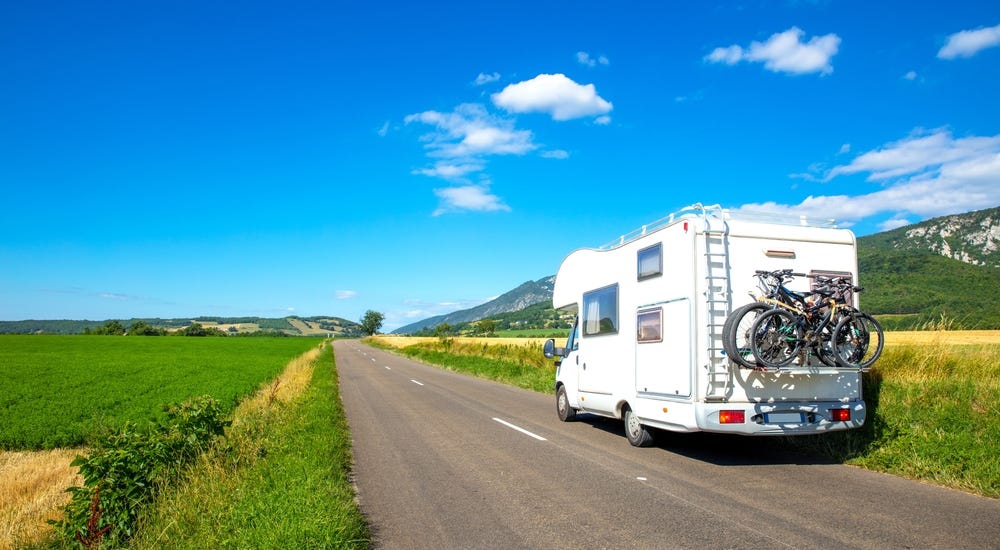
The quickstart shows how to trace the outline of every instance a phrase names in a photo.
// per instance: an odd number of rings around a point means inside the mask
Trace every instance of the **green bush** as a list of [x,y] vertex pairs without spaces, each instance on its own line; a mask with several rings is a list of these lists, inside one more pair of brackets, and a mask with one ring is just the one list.
[[64,511],[64,519],[56,525],[67,538],[89,548],[107,543],[116,546],[127,541],[135,535],[139,516],[144,506],[151,502],[159,486],[173,478],[217,436],[222,435],[229,422],[221,419],[222,409],[217,401],[207,395],[166,407],[167,419],[144,430],[130,422],[103,439],[89,456],[78,456],[71,464],[79,468],[85,484],[70,489],[72,496]]

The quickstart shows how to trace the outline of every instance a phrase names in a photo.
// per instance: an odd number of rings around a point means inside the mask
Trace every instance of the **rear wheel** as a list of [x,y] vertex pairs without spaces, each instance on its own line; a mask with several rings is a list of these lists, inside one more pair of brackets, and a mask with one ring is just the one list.
[[629,406],[625,405],[622,412],[626,435],[630,444],[637,447],[645,447],[651,445],[653,441],[653,437],[649,430],[639,422],[638,418],[633,412]]
[[556,398],[557,414],[559,419],[564,422],[569,421],[574,419],[577,411],[569,405],[567,394],[564,386],[560,385],[556,393]]
[[791,313],[781,309],[775,309],[761,314],[757,319],[754,324],[749,337],[752,353],[758,365],[770,369],[779,369],[791,363],[797,356],[800,348],[801,337],[796,321],[796,317]]
[[760,314],[768,310],[770,306],[759,302],[744,305],[732,312],[727,318],[723,326],[723,346],[729,358],[740,366],[748,368],[756,368],[756,362],[753,356],[748,339],[750,331],[755,321]]

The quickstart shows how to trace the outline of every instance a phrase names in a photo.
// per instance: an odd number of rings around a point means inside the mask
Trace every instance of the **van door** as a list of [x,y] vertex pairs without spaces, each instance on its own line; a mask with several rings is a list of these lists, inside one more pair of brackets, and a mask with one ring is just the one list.
[[692,357],[690,307],[690,300],[683,298],[640,308],[636,314],[638,331],[636,345],[636,378],[636,392],[640,394],[675,397],[691,397]]

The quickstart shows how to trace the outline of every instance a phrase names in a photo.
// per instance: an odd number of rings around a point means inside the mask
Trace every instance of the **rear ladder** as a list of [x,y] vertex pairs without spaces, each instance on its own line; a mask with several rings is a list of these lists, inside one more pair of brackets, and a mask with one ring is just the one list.
[[731,287],[729,279],[729,258],[728,241],[729,227],[725,217],[725,212],[719,210],[711,212],[707,208],[703,213],[705,242],[704,255],[706,268],[705,275],[706,332],[707,336],[708,362],[705,366],[707,373],[706,401],[726,401],[731,394],[731,366],[723,346],[723,326],[727,317],[731,312]]

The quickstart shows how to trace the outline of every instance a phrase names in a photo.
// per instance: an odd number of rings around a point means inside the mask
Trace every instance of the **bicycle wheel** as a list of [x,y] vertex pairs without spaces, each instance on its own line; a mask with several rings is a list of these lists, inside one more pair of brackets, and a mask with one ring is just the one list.
[[782,309],[775,309],[763,313],[757,318],[751,330],[750,344],[752,353],[758,365],[769,369],[780,369],[793,361],[798,354],[802,339],[796,316]]
[[742,367],[749,368],[756,368],[756,363],[748,342],[750,332],[754,322],[760,314],[769,309],[768,305],[758,302],[743,305],[731,313],[727,318],[723,326],[723,346],[729,358]]
[[884,333],[880,324],[869,314],[861,312],[854,312],[839,321],[834,331],[834,349],[837,361],[841,367],[855,369],[868,369],[880,356],[884,346]]

